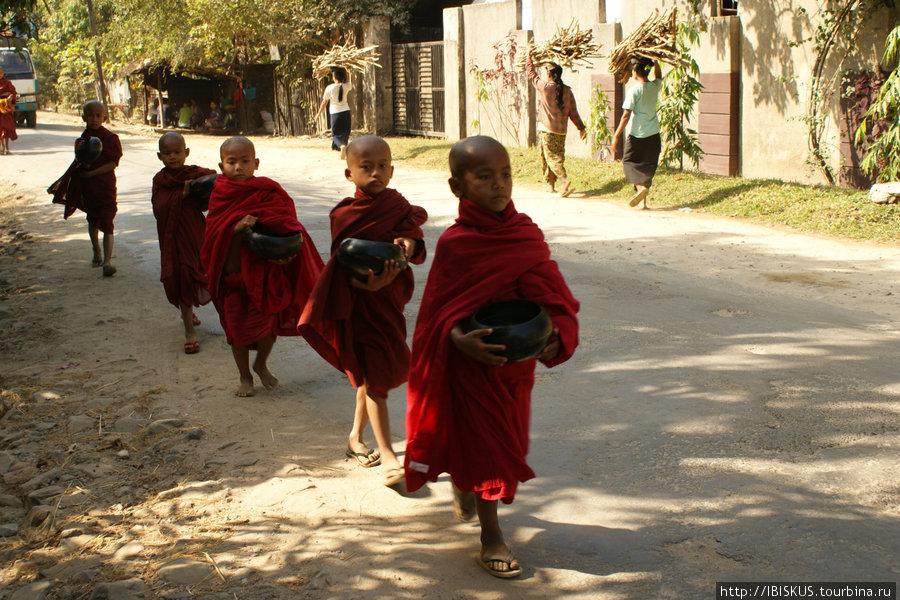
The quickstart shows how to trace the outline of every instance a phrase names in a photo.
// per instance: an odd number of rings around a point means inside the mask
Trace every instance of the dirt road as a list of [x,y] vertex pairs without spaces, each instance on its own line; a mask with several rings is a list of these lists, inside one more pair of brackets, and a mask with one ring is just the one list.
[[[552,370],[540,369],[534,396],[530,463],[539,476],[522,486],[514,504],[501,507],[502,524],[526,572],[519,580],[498,581],[477,568],[478,526],[454,521],[446,480],[408,497],[380,485],[380,468],[365,470],[343,457],[354,402],[350,385],[298,339],[278,339],[271,364],[282,386],[249,399],[235,398],[236,372],[212,307],[202,307],[201,353],[184,356],[178,312],[167,304],[158,277],[158,245],[149,200],[150,179],[158,169],[154,134],[120,129],[125,154],[120,166],[115,278],[105,279],[92,267],[83,216],[64,221],[43,190],[68,164],[79,121],[59,115],[41,115],[37,130],[24,130],[0,164],[0,240],[0,371],[5,413],[0,428],[0,599],[61,598],[524,598],[661,599],[714,598],[716,581],[897,581],[900,577],[900,306],[900,247],[853,244],[679,211],[635,211],[601,198],[559,198],[534,189],[515,188],[515,204],[540,224],[581,306],[581,346],[571,362]],[[328,210],[352,189],[327,141],[258,139],[259,173],[277,179],[296,198],[300,216],[321,252],[328,248]],[[392,186],[430,213],[426,234],[429,248],[456,214],[444,173],[411,171],[398,162]],[[214,167],[221,138],[189,136],[192,162]],[[405,388],[390,396],[396,450],[404,449]],[[429,264],[417,268],[417,293],[407,312],[411,330]]]

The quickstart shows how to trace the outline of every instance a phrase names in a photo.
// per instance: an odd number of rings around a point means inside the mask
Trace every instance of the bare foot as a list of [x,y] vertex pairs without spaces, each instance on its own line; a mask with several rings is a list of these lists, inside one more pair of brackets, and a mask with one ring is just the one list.
[[464,522],[471,520],[476,513],[476,502],[474,492],[463,492],[451,481],[453,496],[453,502],[454,514],[459,521]]
[[264,366],[260,366],[254,365],[254,370],[259,377],[263,386],[267,390],[271,390],[278,386],[279,380]]
[[254,389],[253,382],[252,378],[248,379],[240,378],[240,386],[236,393],[237,397],[248,397],[254,395]]
[[547,189],[550,193],[554,193],[556,192],[554,184],[548,184]]

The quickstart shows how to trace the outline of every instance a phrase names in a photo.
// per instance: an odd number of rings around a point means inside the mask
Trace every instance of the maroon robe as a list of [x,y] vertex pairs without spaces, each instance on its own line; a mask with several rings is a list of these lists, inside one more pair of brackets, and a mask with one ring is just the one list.
[[512,502],[518,483],[535,476],[525,460],[529,443],[530,398],[534,380],[535,359],[498,366],[487,366],[458,351],[448,335],[454,324],[464,324],[477,309],[490,302],[518,298],[533,300],[545,308],[559,332],[560,353],[545,365],[556,365],[570,358],[577,344],[579,303],[571,294],[545,242],[541,230],[525,215],[516,211],[512,202],[499,214],[484,210],[467,199],[460,199],[458,220],[439,239],[418,315],[413,340],[406,423],[407,443],[405,458],[407,490],[413,491],[447,471],[462,491],[474,491],[486,500]]
[[[343,240],[350,238],[389,242],[399,237],[423,240],[421,225],[428,219],[424,208],[411,205],[397,190],[387,189],[373,198],[358,189],[354,197],[344,199],[330,213],[332,235],[331,256],[318,281],[299,321],[298,328],[309,344],[330,364],[347,375],[352,385],[357,388],[365,382],[370,394],[379,397],[387,397],[389,391],[405,382],[408,375],[410,354],[406,341],[406,321],[403,310],[413,293],[414,279],[411,267],[402,270],[390,285],[373,292],[352,287],[348,282],[348,275],[337,261],[337,250]],[[417,244],[417,250],[410,262],[417,265],[423,263],[426,255],[424,244]]]
[[[0,111],[0,138],[7,138],[11,140],[17,140],[17,135],[15,123],[14,109],[9,112],[4,112]],[[10,80],[3,76],[0,80],[0,98],[5,98],[14,106],[17,94],[16,89]]]
[[[210,199],[206,225],[206,234],[200,254],[202,264],[209,278],[208,288],[216,307],[229,344],[251,345],[268,335],[298,335],[296,323],[322,268],[322,260],[306,230],[297,218],[294,202],[278,183],[266,177],[254,177],[246,181],[232,181],[221,175],[216,180]],[[255,215],[260,222],[279,234],[301,231],[304,239],[300,250],[291,262],[280,264],[261,258],[242,246],[240,272],[224,274],[224,268],[236,223],[247,215]]]
[[185,182],[216,172],[209,169],[192,165],[186,165],[175,172],[163,167],[154,177],[151,200],[154,215],[156,219],[161,256],[161,273],[160,280],[163,284],[168,301],[176,307],[182,305],[199,306],[210,302],[210,295],[206,288],[208,280],[200,262],[199,252],[204,240],[205,218],[196,198],[183,196]]
[[91,171],[109,162],[114,162],[117,166],[122,156],[122,149],[118,136],[102,126],[95,129],[86,128],[78,139],[87,141],[91,136],[99,138],[103,146],[100,156],[90,164],[82,165],[75,160],[61,178],[47,190],[54,196],[52,202],[65,205],[64,219],[68,219],[77,209],[86,213],[89,225],[105,233],[114,233],[113,221],[117,212],[116,195],[116,176],[114,170],[92,178],[82,178],[78,176],[79,171]]

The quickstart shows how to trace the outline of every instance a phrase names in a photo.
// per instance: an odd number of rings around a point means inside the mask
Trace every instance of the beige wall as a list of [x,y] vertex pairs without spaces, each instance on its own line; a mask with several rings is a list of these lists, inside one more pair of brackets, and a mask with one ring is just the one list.
[[[515,35],[518,44],[526,44],[530,34],[517,29],[520,18],[520,4],[512,0],[508,2],[462,6],[464,38],[463,42],[465,75],[465,135],[491,135],[505,144],[526,145],[531,141],[528,136],[532,128],[529,116],[532,111],[533,96],[529,91],[525,78],[521,76],[518,85],[521,114],[517,124],[519,139],[514,139],[508,128],[503,125],[504,116],[496,109],[492,98],[485,102],[476,103],[474,99],[476,90],[471,71],[473,64],[480,69],[493,69],[495,50],[492,45],[501,41],[511,32]],[[475,119],[480,123],[478,127],[472,126]]]
[[[740,73],[739,171],[742,176],[754,178],[777,178],[808,183],[824,183],[824,177],[811,165],[808,144],[808,129],[803,119],[807,114],[811,75],[815,58],[812,44],[795,45],[796,41],[810,37],[820,20],[820,0],[741,0],[737,17],[710,17],[715,0],[703,0],[702,6],[708,28],[701,38],[701,46],[693,52],[702,73]],[[463,44],[465,68],[465,129],[459,133],[472,135],[471,122],[475,115],[472,98],[474,93],[468,68],[472,59],[482,68],[492,64],[493,56],[492,45],[516,27],[518,4],[510,2],[463,7]],[[871,21],[871,28],[860,37],[862,52],[852,51],[842,66],[835,58],[829,66],[828,75],[838,77],[830,88],[833,92],[823,112],[826,117],[825,148],[835,173],[840,169],[839,98],[839,71],[864,66],[871,69],[875,52],[880,57],[885,37],[891,26],[900,21],[900,7],[882,9]],[[566,27],[575,17],[581,27],[592,27],[604,54],[611,51],[617,41],[614,27],[601,25],[605,15],[605,0],[532,0],[532,23],[535,41],[539,42],[553,35],[557,27]],[[687,11],[686,0],[621,0],[621,38],[627,37],[655,8],[663,12],[674,6]],[[564,81],[572,87],[583,121],[588,122],[592,75],[606,73],[606,61],[602,59],[591,69],[564,72]],[[588,144],[580,141],[570,125],[566,151],[575,156],[589,156]],[[837,48],[833,56],[843,56]]]

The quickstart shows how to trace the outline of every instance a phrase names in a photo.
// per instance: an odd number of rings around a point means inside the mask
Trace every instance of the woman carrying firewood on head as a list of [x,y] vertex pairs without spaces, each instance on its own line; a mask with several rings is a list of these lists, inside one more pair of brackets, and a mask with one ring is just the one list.
[[[627,132],[624,145],[623,166],[627,181],[633,184],[635,193],[629,204],[634,207],[643,202],[642,209],[647,209],[647,195],[657,168],[661,147],[659,123],[656,112],[656,107],[659,93],[662,86],[661,71],[659,63],[643,57],[633,57],[631,61],[631,67],[637,83],[627,91],[623,106],[624,112],[614,135],[612,146],[613,156],[621,149],[622,136]],[[652,68],[655,78],[649,81],[649,74]]]
[[332,67],[331,72],[333,83],[327,86],[324,92],[322,101],[314,119],[318,119],[319,115],[329,106],[330,124],[332,136],[332,150],[340,151],[342,159],[346,158],[346,148],[348,144],[351,131],[351,114],[347,96],[353,88],[348,79],[347,70],[341,67]]
[[568,122],[571,119],[583,140],[586,136],[586,129],[577,111],[576,103],[571,88],[562,82],[562,67],[552,63],[547,69],[548,81],[543,81],[537,73],[532,60],[531,45],[529,50],[526,54],[526,72],[538,94],[539,107],[538,112],[538,127],[540,138],[543,175],[549,186],[549,191],[555,192],[555,185],[558,180],[562,185],[561,196],[566,198],[574,190],[565,170],[565,144]]

